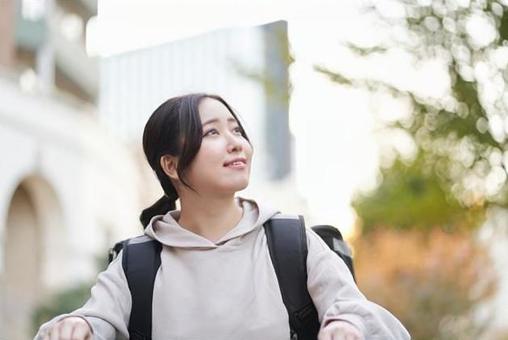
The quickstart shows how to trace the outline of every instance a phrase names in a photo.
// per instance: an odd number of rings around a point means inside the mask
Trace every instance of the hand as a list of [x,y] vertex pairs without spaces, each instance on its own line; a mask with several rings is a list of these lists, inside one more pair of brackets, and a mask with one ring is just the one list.
[[44,340],[92,340],[92,331],[89,325],[83,318],[79,317],[66,317],[55,324],[49,331],[47,335],[45,335]]
[[331,322],[321,329],[318,335],[318,340],[363,340],[364,338],[361,332],[354,326],[351,323],[339,320]]

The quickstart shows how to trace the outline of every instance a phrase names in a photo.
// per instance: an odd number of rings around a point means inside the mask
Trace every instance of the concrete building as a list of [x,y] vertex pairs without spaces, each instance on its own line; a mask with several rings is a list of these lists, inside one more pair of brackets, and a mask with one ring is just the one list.
[[87,57],[85,50],[85,25],[96,13],[96,1],[28,1],[2,0],[0,5],[0,147],[2,158],[0,169],[0,339],[29,339],[32,334],[31,316],[34,309],[46,296],[90,277],[96,273],[95,256],[108,247],[112,240],[130,235],[139,229],[136,222],[139,204],[136,187],[137,167],[134,158],[122,144],[110,137],[97,121],[98,75],[98,60]]

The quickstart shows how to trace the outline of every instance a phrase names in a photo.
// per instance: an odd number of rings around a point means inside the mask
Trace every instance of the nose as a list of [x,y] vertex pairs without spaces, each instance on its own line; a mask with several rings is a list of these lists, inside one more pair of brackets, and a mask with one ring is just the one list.
[[242,151],[242,137],[237,135],[230,133],[228,135],[228,141],[227,148],[228,152],[235,152]]

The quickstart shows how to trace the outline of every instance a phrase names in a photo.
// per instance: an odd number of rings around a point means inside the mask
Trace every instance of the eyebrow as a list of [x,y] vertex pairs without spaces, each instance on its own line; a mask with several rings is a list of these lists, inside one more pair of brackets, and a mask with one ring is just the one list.
[[[218,122],[220,120],[217,118],[213,118],[203,123],[202,126],[208,125],[209,124]],[[227,121],[229,122],[233,122],[237,123],[237,120],[234,118],[228,118]]]

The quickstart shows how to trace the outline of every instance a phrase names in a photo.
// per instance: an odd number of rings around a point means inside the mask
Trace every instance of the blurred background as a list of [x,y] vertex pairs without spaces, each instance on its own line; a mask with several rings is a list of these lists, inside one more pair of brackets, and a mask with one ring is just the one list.
[[304,214],[307,225],[332,224],[341,230],[353,248],[358,285],[367,297],[395,313],[415,339],[508,339],[508,199],[507,169],[508,163],[508,2],[504,0],[334,1],[212,1],[0,0],[0,340],[31,339],[39,325],[53,316],[74,309],[85,301],[97,273],[105,268],[107,251],[116,241],[141,233],[138,214],[163,193],[142,154],[141,137],[144,124],[153,110],[168,97],[193,91],[217,93],[224,97],[240,115],[255,148],[251,185],[239,195],[261,199],[287,213]]

